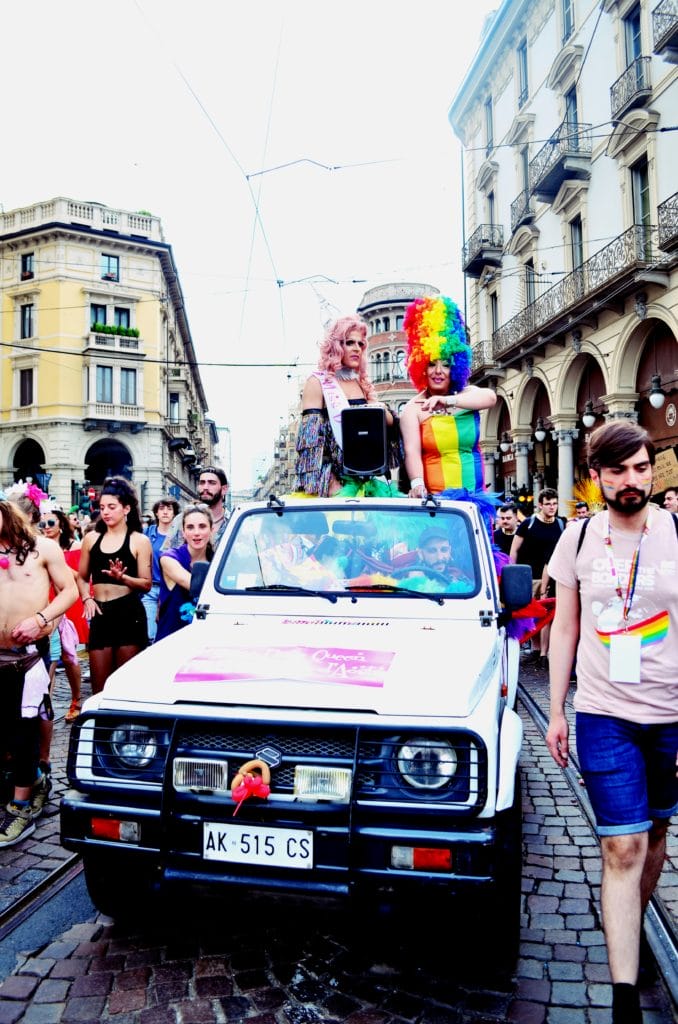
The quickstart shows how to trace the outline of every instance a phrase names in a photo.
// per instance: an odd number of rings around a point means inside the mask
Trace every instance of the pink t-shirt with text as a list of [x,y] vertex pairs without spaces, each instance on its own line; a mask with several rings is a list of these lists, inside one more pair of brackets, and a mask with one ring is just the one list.
[[[629,630],[639,636],[641,644],[641,682],[622,683],[609,680],[609,636],[624,626],[604,540],[607,533],[608,512],[599,513],[590,520],[579,555],[576,550],[580,534],[579,525],[568,527],[559,541],[548,565],[549,575],[559,583],[580,591],[581,612],[579,644],[577,650],[577,688],[573,703],[578,711],[608,715],[640,723],[656,723],[678,720],[678,540],[671,513],[653,507],[650,513],[650,531],[641,544],[636,586],[627,624]],[[622,593],[626,595],[631,562],[639,540],[639,533],[612,529],[611,537],[614,560]]]

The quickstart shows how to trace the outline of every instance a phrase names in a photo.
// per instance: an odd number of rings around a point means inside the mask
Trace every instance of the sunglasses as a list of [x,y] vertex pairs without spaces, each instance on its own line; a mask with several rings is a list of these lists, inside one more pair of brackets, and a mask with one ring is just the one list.
[[47,527],[51,528],[58,525],[59,520],[52,518],[48,519],[39,521],[39,528],[43,529]]

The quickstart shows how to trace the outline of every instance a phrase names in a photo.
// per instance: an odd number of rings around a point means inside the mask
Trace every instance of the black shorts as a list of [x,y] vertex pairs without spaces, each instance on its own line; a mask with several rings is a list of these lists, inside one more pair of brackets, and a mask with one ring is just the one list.
[[143,649],[148,645],[147,620],[146,613],[140,597],[135,592],[119,598],[106,601],[95,600],[101,610],[101,614],[95,614],[90,621],[90,625],[88,651],[133,646]]

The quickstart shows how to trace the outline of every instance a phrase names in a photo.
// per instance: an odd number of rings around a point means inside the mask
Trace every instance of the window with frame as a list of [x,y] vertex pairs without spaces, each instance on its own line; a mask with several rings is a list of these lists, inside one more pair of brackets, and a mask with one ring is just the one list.
[[113,402],[113,370],[112,366],[96,365],[96,402],[110,404]]
[[386,316],[384,316],[383,321],[383,328],[384,332],[388,332],[390,329],[390,317]]
[[581,216],[578,214],[571,220],[569,225],[570,231],[570,245],[572,269],[576,270],[580,268],[584,262],[583,241],[583,233]]
[[492,292],[489,296],[491,330],[493,335],[498,330],[500,325],[499,320],[499,313],[498,296],[496,292]]
[[26,368],[19,371],[19,407],[26,407],[34,404],[34,372],[33,368]]
[[120,401],[121,405],[132,406],[136,406],[137,402],[137,370],[126,368],[121,368],[120,375]]
[[107,307],[102,304],[90,303],[90,323],[92,327],[96,324],[106,325],[107,321]]
[[119,282],[119,257],[114,255],[106,254],[101,254],[101,276],[102,280]]
[[34,303],[26,303],[21,305],[20,310],[20,339],[28,339],[34,336]]
[[400,349],[394,353],[393,368],[393,380],[401,380],[405,379],[405,354],[404,350]]
[[640,4],[637,4],[623,19],[626,66],[629,67],[638,58],[642,55],[641,20],[641,15]]
[[375,382],[381,382],[382,378],[382,366],[381,355],[377,354],[375,358]]
[[169,392],[169,419],[170,423],[175,424],[179,423],[180,419],[180,395],[176,392]]
[[114,307],[114,326],[125,328],[130,328],[130,312],[129,308],[121,307]]
[[561,8],[563,28],[563,34],[562,38],[563,46],[569,39],[574,31],[574,0],[561,0]]
[[526,305],[530,305],[536,300],[536,284],[534,263],[532,257],[526,261],[524,266],[525,274],[525,295]]
[[493,137],[493,106],[492,99],[490,96],[485,102],[484,106],[485,124],[486,148],[486,155],[489,155],[494,146]]
[[[565,119],[568,125],[575,131],[578,125],[578,104],[577,99],[576,88],[574,86],[565,93]],[[576,142],[576,138],[571,138],[570,143],[573,147]]]
[[384,352],[382,360],[382,366],[383,380],[387,382],[390,378],[389,370],[390,368],[390,356],[389,352]]
[[34,275],[34,253],[26,253],[21,256],[21,280],[33,279]]
[[486,200],[487,220],[490,226],[495,226],[495,193],[492,191],[487,194]]
[[518,103],[519,109],[527,102],[529,92],[528,75],[527,39],[523,39],[518,48],[517,53],[518,77],[518,84],[519,90]]
[[631,168],[632,201],[633,205],[633,219],[636,230],[636,247],[638,259],[652,259],[650,186],[647,156],[643,155]]

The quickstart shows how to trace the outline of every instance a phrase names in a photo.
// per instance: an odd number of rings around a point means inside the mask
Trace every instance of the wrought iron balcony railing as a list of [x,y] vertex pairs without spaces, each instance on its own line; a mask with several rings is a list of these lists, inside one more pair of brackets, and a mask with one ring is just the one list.
[[671,258],[661,251],[657,243],[657,229],[650,226],[636,225],[623,233],[527,306],[518,314],[493,333],[493,358],[497,360],[516,346],[521,345],[529,336],[537,333],[562,318],[567,319],[567,314],[584,299],[616,283],[626,275],[633,277],[632,272],[641,268],[669,262]]
[[638,57],[631,63],[617,80],[610,88],[611,114],[613,119],[619,118],[624,113],[633,108],[644,105],[651,94],[651,57]]
[[462,267],[465,273],[479,276],[485,263],[495,266],[500,265],[504,241],[504,233],[503,226],[494,224],[481,224],[473,233],[464,245],[462,251]]
[[678,191],[658,206],[658,245],[664,252],[671,252],[678,248]]
[[471,345],[471,373],[476,372],[484,366],[490,366],[494,364],[492,341],[488,340],[484,340]]
[[589,174],[582,164],[569,166],[567,162],[581,157],[589,163],[592,149],[592,125],[566,119],[559,126],[553,135],[529,164],[528,181],[530,191],[547,201],[549,197],[555,196],[565,176],[572,177],[583,177]]
[[653,46],[654,52],[664,55],[675,62],[678,58],[678,0],[662,0],[652,12],[653,40]]
[[520,192],[511,205],[511,229],[513,233],[521,224],[529,222],[534,218],[534,208],[530,191],[526,188]]

